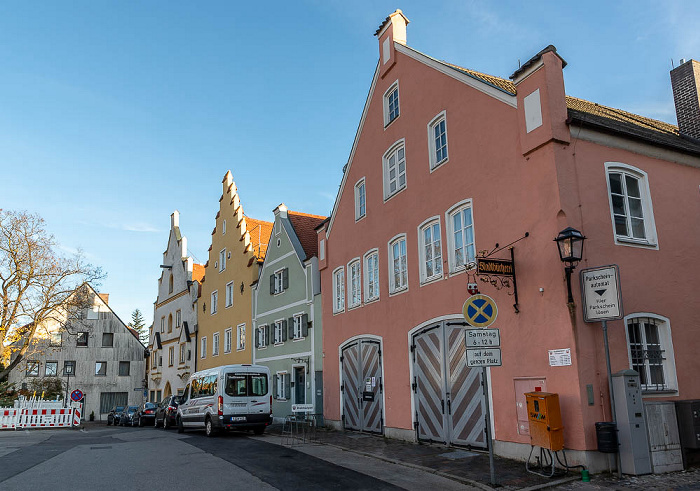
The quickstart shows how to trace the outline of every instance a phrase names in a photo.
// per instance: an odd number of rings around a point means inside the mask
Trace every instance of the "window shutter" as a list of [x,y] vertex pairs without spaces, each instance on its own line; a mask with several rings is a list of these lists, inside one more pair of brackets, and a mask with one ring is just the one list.
[[286,374],[284,375],[285,393],[285,398],[287,399],[291,399],[290,380],[290,374]]
[[301,333],[303,337],[307,337],[308,335],[308,314],[303,314],[301,320],[302,324],[301,329],[302,333]]
[[265,326],[264,328],[265,332],[265,344],[266,346],[270,344],[270,330],[269,326]]
[[284,290],[288,289],[289,285],[288,271],[288,267],[283,270],[283,290]]
[[273,274],[271,275],[270,276],[270,293],[272,296],[275,292],[275,275]]
[[272,378],[273,380],[273,389],[274,397],[277,398],[278,398],[278,375],[276,374],[274,374]]
[[291,317],[287,320],[288,332],[288,337],[291,339],[295,338],[294,337],[294,319],[295,318]]
[[287,320],[283,320],[281,321],[282,323],[282,340],[283,342],[287,340]]
[[260,329],[259,327],[257,331],[256,329],[255,342],[255,348],[259,348],[260,347],[259,340],[260,339],[259,334],[259,329]]

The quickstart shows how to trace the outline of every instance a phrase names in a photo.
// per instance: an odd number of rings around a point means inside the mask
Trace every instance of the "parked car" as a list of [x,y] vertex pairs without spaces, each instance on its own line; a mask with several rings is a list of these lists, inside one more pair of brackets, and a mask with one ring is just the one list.
[[154,426],[158,427],[162,425],[165,430],[176,426],[177,420],[177,408],[181,400],[181,396],[176,395],[172,395],[165,398],[158,406],[155,413]]
[[269,368],[265,366],[244,364],[246,365],[228,365],[201,371],[191,375],[177,410],[177,418],[178,432],[182,433],[187,428],[200,428],[205,430],[207,436],[212,436],[224,429],[244,429],[253,430],[255,434],[260,435],[264,433],[266,427],[272,423],[272,399]]
[[115,426],[119,424],[120,417],[123,410],[124,410],[124,406],[113,406],[109,412],[107,416],[107,425],[110,425],[114,424]]
[[134,426],[134,419],[137,409],[138,411],[138,406],[126,406],[122,412],[118,422],[122,426]]
[[136,426],[142,427],[146,424],[150,424],[154,421],[155,417],[155,413],[158,406],[154,403],[150,402],[143,402],[139,407],[134,417],[134,421]]

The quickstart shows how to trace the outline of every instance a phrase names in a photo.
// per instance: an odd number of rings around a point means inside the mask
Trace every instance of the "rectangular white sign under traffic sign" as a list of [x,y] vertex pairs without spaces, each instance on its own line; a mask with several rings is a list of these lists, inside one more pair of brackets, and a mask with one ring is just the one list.
[[467,354],[467,363],[468,367],[478,367],[501,366],[501,348],[472,348],[466,350]]
[[294,413],[298,412],[302,412],[306,413],[313,412],[314,408],[313,404],[293,404],[292,407],[292,412]]
[[486,347],[495,347],[500,346],[500,330],[496,328],[484,329],[465,329],[465,342],[467,348]]
[[583,316],[585,322],[595,322],[622,319],[623,313],[619,274],[619,269],[617,265],[610,265],[601,267],[584,269],[580,271],[581,288],[583,300]]

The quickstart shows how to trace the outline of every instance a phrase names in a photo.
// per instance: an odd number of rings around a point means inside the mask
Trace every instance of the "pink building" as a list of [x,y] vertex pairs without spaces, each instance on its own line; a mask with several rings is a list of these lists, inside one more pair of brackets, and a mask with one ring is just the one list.
[[[681,131],[675,126],[565,95],[563,73],[566,63],[550,45],[505,80],[439,61],[406,46],[406,17],[397,10],[377,30],[380,57],[330,220],[318,231],[323,294],[325,419],[332,424],[408,440],[436,441],[486,448],[484,400],[480,370],[466,367],[462,307],[468,295],[467,284],[474,281],[497,302],[503,364],[488,370],[494,449],[501,455],[525,458],[530,448],[524,393],[537,387],[560,395],[566,450],[571,461],[586,463],[593,471],[608,465],[596,448],[595,422],[611,420],[601,324],[583,322],[578,274],[580,269],[618,263],[626,318],[608,323],[613,372],[630,368],[640,371],[645,397],[673,400],[700,398],[700,379],[696,374],[700,338],[696,330],[700,299],[693,286],[700,275],[700,111],[698,107],[699,64],[691,60],[672,72]],[[514,308],[513,290],[478,281],[470,266],[478,253],[519,239],[530,234],[513,245],[519,304]],[[572,279],[574,303],[569,303],[564,268],[552,239],[569,226],[586,235],[583,257]],[[550,366],[549,350],[569,348],[571,365]],[[508,248],[493,256],[511,257]]]

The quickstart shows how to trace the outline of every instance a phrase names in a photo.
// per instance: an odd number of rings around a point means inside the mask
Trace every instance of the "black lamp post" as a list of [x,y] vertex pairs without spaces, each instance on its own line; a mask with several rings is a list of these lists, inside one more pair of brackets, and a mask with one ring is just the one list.
[[70,376],[73,375],[74,365],[72,364],[68,364],[64,366],[64,373],[67,377],[66,392],[64,402],[65,403],[67,408],[68,395]]
[[557,244],[561,262],[567,264],[565,268],[568,294],[568,303],[574,303],[571,288],[571,274],[582,257],[582,253],[583,243],[586,238],[581,232],[571,227],[567,227],[566,229],[562,230],[554,240]]

